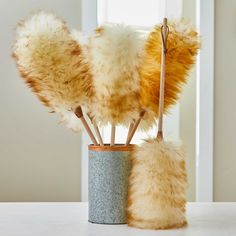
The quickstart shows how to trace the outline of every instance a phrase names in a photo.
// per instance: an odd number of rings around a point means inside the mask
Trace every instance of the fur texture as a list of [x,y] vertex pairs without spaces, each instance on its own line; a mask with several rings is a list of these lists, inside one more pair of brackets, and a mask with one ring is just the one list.
[[17,63],[18,68],[22,77],[29,86],[42,102],[46,106],[50,107],[52,111],[59,113],[62,117],[62,121],[66,122],[69,127],[77,131],[81,126],[79,120],[76,120],[73,111],[77,106],[85,104],[92,95],[91,79],[92,79],[89,69],[89,65],[84,58],[82,47],[73,38],[64,22],[52,14],[43,12],[39,12],[26,21],[20,23],[17,29],[17,38],[13,55]]
[[130,226],[147,229],[164,229],[181,227],[187,224],[185,217],[185,206],[186,202],[185,197],[185,192],[187,181],[183,148],[175,144],[162,141],[153,140],[149,140],[135,149],[132,155],[132,168],[129,180],[128,201],[127,211],[128,213],[128,225]]
[[[188,73],[195,61],[198,50],[200,46],[199,37],[197,32],[190,24],[183,20],[174,22],[168,21],[169,33],[167,41],[166,68],[165,93],[165,98],[164,107],[166,112],[170,106],[176,103],[182,90],[183,85],[187,82],[187,77]],[[159,92],[160,80],[161,58],[162,43],[161,34],[161,26],[156,26],[154,30],[150,34],[147,40],[143,62],[140,67],[140,75],[141,79],[140,84],[141,89],[140,96],[142,106],[149,112],[153,112],[158,116]]]
[[[116,124],[129,125],[133,120],[138,118],[142,108],[139,102],[140,76],[139,76],[138,67],[141,61],[143,54],[145,39],[140,34],[129,27],[123,25],[116,24],[112,25],[106,25],[101,27],[96,30],[96,34],[90,38],[89,45],[89,59],[91,62],[92,73],[94,78],[94,85],[96,97],[92,111],[95,119],[101,125],[109,123]],[[151,117],[144,119],[147,120],[146,126],[150,126],[154,121]]]

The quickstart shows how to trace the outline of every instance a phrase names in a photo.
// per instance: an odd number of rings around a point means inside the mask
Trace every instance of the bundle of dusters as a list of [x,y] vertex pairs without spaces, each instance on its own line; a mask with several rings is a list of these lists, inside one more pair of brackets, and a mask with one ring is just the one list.
[[102,25],[95,29],[93,35],[87,36],[76,30],[69,30],[65,22],[51,13],[40,12],[21,22],[17,28],[17,35],[13,55],[21,76],[45,106],[49,107],[50,111],[59,114],[63,123],[73,130],[78,132],[84,129],[89,134],[93,145],[105,145],[99,130],[106,125],[111,125],[110,146],[116,145],[115,138],[116,128],[119,124],[129,129],[123,145],[129,145],[138,129],[147,132],[158,123],[158,138],[146,141],[143,145],[136,147],[132,155],[132,165],[128,201],[128,225],[136,227],[154,229],[180,227],[186,224],[185,213],[185,195],[186,179],[185,162],[182,148],[175,144],[163,141],[162,128],[162,117],[178,100],[183,87],[187,81],[187,75],[194,64],[199,47],[199,36],[195,29],[188,23],[182,20],[168,22],[158,25],[147,35],[128,26],[117,24]]

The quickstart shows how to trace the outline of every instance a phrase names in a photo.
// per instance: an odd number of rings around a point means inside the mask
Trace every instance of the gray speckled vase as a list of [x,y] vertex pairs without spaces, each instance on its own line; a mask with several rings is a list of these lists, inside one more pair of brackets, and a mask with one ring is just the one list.
[[89,216],[89,222],[103,224],[126,224],[126,206],[127,198],[128,178],[130,171],[130,160],[129,156],[131,151],[133,147],[132,145],[126,146],[122,145],[108,146],[109,145],[102,146],[98,146],[90,145],[89,148]]

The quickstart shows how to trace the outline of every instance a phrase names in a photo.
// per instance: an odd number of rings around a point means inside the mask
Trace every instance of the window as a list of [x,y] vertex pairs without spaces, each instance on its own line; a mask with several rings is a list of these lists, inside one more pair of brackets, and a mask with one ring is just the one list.
[[171,18],[178,18],[182,16],[182,0],[97,0],[97,7],[98,25],[105,23],[103,22],[118,23],[124,23],[130,25],[135,26],[142,29],[150,29],[156,24],[160,22],[164,16]]

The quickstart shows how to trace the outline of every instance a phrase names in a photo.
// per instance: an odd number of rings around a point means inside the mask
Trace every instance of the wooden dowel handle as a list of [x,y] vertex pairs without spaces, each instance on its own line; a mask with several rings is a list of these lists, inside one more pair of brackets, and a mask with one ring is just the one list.
[[84,117],[81,117],[80,119],[84,126],[86,130],[92,141],[94,145],[98,145],[98,144],[90,128],[87,123],[87,122]]
[[100,145],[103,146],[104,146],[104,145],[100,132],[98,127],[95,121],[91,115],[92,114],[88,113],[87,114],[93,126],[97,137]]
[[161,28],[162,46],[161,66],[160,79],[160,85],[159,100],[158,123],[158,131],[157,136],[158,140],[162,140],[163,138],[163,121],[164,105],[164,101],[165,83],[165,58],[167,50],[166,46],[168,33],[167,18],[164,18],[163,20],[163,24]]
[[127,137],[126,142],[127,144],[128,140],[128,139],[130,135],[134,125],[135,121],[135,120],[130,124]]
[[100,145],[103,146],[104,146],[104,144],[99,130],[98,125],[97,127],[96,123],[93,122],[94,129],[96,133],[96,135],[98,139]]
[[84,127],[92,141],[94,145],[98,145],[98,144],[88,124],[87,123],[87,122],[83,116],[82,108],[80,106],[78,107],[77,107],[75,111],[75,115],[80,119]]
[[115,144],[115,140],[116,126],[114,125],[112,125],[111,130],[111,141],[110,146],[114,146]]
[[138,127],[138,126],[140,123],[142,119],[145,114],[145,111],[142,111],[140,114],[139,118],[138,119],[134,124],[131,132],[130,133],[129,137],[127,138],[126,145],[129,145]]

